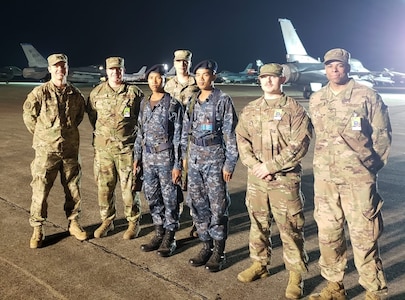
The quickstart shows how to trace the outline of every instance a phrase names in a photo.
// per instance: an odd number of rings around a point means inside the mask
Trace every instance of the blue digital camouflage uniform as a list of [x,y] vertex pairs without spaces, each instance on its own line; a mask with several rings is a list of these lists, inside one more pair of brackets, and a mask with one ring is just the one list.
[[95,150],[94,165],[94,173],[96,182],[98,186],[98,200],[100,208],[100,213],[102,221],[107,220],[114,220],[116,216],[115,197],[115,190],[118,179],[119,180],[124,204],[124,214],[128,222],[135,222],[141,217],[141,208],[139,194],[132,189],[134,181],[133,168],[133,147],[136,135],[138,114],[139,114],[140,103],[144,96],[143,93],[137,86],[125,83],[121,84],[120,88],[116,91],[109,86],[108,82],[104,82],[93,89],[90,95],[87,105],[87,110],[90,122],[94,129],[93,145]]
[[[266,101],[263,96],[249,103],[241,112],[236,130],[239,153],[243,164],[248,168],[246,203],[251,222],[249,241],[250,256],[252,260],[258,261],[264,266],[269,265],[271,261],[272,248],[271,237],[271,222],[275,221],[279,230],[283,246],[283,257],[287,270],[303,273],[307,271],[307,256],[304,246],[304,230],[303,196],[301,192],[301,160],[307,152],[312,134],[312,126],[308,114],[302,106],[291,97],[281,94],[279,98]],[[256,177],[253,173],[252,168],[259,163],[265,163],[273,178],[270,181]]]
[[328,280],[335,282],[342,281],[347,262],[347,248],[344,231],[345,221],[348,225],[355,264],[360,276],[359,282],[367,291],[375,291],[386,290],[386,282],[379,253],[378,240],[383,228],[381,209],[383,201],[377,191],[376,179],[378,171],[386,164],[391,144],[391,128],[387,106],[375,91],[350,79],[346,89],[335,96],[328,85],[312,95],[310,99],[310,114],[315,131],[316,139],[314,158],[314,178],[315,204],[314,217],[318,225],[318,235],[321,255],[319,261],[322,276]]
[[139,126],[134,151],[134,160],[142,161],[144,181],[143,182],[143,189],[148,202],[154,226],[163,225],[164,228],[170,231],[176,231],[179,227],[179,205],[177,199],[178,188],[172,181],[172,170],[175,169],[181,170],[181,154],[180,143],[183,115],[181,103],[174,99],[166,92],[164,96],[152,109],[149,99],[145,99],[141,104],[141,111],[138,118],[138,122]]
[[47,198],[58,172],[60,172],[61,180],[65,193],[65,203],[64,208],[66,215],[69,220],[77,219],[79,215],[81,206],[81,196],[80,191],[81,171],[79,153],[79,132],[78,127],[83,118],[85,107],[85,100],[80,91],[69,83],[62,91],[57,88],[50,81],[35,88],[28,95],[23,107],[23,119],[27,128],[33,135],[33,147],[35,151],[35,158],[31,164],[32,180],[31,184],[33,193],[30,214],[30,225],[34,227],[43,224],[47,217]]
[[[182,148],[183,158],[188,160],[188,191],[186,203],[191,208],[193,220],[196,226],[199,238],[202,242],[213,240],[226,240],[228,235],[228,209],[231,202],[226,183],[223,178],[222,170],[233,172],[239,157],[236,142],[235,129],[237,122],[237,117],[231,97],[215,87],[206,101],[201,103],[197,100],[190,101],[184,114],[182,138]],[[189,146],[188,158],[186,157],[188,144]]]

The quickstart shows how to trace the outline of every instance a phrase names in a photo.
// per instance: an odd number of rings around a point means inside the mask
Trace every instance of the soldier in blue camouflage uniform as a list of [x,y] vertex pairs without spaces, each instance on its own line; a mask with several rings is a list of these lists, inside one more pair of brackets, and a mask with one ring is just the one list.
[[138,236],[140,229],[139,223],[141,215],[140,194],[133,189],[134,180],[133,167],[133,147],[136,135],[136,127],[140,104],[144,94],[137,86],[123,82],[124,64],[124,59],[120,57],[108,57],[106,63],[107,81],[100,84],[91,91],[87,106],[87,111],[91,125],[94,129],[93,138],[93,144],[95,152],[94,163],[94,173],[96,182],[98,186],[98,199],[102,223],[93,234],[95,238],[104,237],[115,228],[113,222],[116,217],[115,196],[115,189],[118,181],[120,181],[125,217],[128,222],[128,228],[122,237],[127,240],[132,239]]
[[[164,89],[174,98],[181,102],[185,107],[189,101],[194,94],[199,91],[196,82],[195,77],[190,74],[191,61],[192,55],[191,51],[179,49],[174,52],[174,58],[173,63],[176,71],[176,75],[171,79],[167,82]],[[181,186],[184,191],[187,189],[187,170],[185,165],[182,174],[182,179]],[[184,200],[184,193],[179,193],[180,211],[180,216],[183,210]],[[194,223],[189,235],[192,237],[198,237]],[[190,213],[191,216],[191,210]]]
[[183,116],[182,105],[168,93],[164,92],[165,72],[163,65],[155,65],[146,72],[146,77],[152,93],[150,97],[142,101],[138,122],[139,127],[134,150],[134,171],[142,163],[144,180],[143,188],[149,207],[155,229],[155,234],[149,243],[141,245],[141,250],[147,252],[157,250],[158,255],[165,257],[170,256],[176,248],[175,233],[179,226],[179,204],[177,200],[179,190],[178,185],[181,179],[181,156],[180,142]]
[[380,95],[373,90],[358,83],[348,76],[350,69],[350,55],[345,49],[331,49],[325,55],[324,60],[326,75],[329,81],[327,85],[310,97],[309,111],[315,131],[316,140],[314,158],[314,217],[317,223],[320,254],[319,264],[321,268],[321,275],[328,280],[327,286],[319,293],[311,295],[308,299],[346,299],[343,278],[347,263],[347,246],[345,238],[345,223],[349,230],[355,265],[360,276],[359,282],[366,290],[365,300],[380,299],[387,293],[387,286],[379,251],[378,238],[382,235],[383,223],[381,209],[383,201],[377,190],[377,173],[387,163],[392,137],[392,133],[388,110]]
[[47,199],[51,188],[59,171],[65,193],[65,202],[64,209],[69,222],[69,232],[81,241],[87,239],[87,234],[80,226],[78,221],[81,205],[80,185],[81,177],[81,170],[79,158],[79,132],[78,127],[83,118],[85,107],[85,101],[83,96],[77,88],[67,82],[68,68],[68,57],[64,54],[53,54],[48,57],[48,70],[51,76],[50,81],[39,86],[29,93],[23,107],[23,120],[29,132],[33,134],[33,147],[35,151],[35,157],[31,165],[32,178],[32,198],[29,221],[34,230],[33,234],[30,240],[30,248],[40,248],[45,237],[43,225],[47,217]]
[[182,137],[182,157],[188,161],[188,193],[186,202],[192,212],[192,216],[200,239],[203,243],[203,247],[197,256],[190,259],[190,264],[194,266],[200,266],[204,265],[207,270],[214,272],[221,270],[225,259],[224,249],[226,240],[228,236],[228,208],[230,204],[230,198],[226,184],[231,180],[238,158],[238,154],[236,142],[235,129],[237,122],[237,117],[231,97],[214,87],[213,83],[216,77],[217,63],[211,60],[205,60],[196,65],[194,71],[200,92],[188,103],[184,117]]
[[274,63],[264,65],[260,68],[259,79],[264,95],[251,102],[242,109],[236,130],[239,153],[243,164],[248,168],[248,181],[246,199],[246,204],[251,222],[249,241],[250,256],[253,261],[252,266],[237,275],[240,282],[249,282],[269,275],[267,268],[271,261],[272,250],[271,237],[271,222],[275,221],[279,229],[283,247],[283,256],[287,270],[289,270],[290,276],[285,295],[290,299],[297,299],[303,296],[303,282],[301,273],[307,273],[307,256],[304,246],[304,226],[303,197],[301,191],[301,175],[302,171],[301,160],[307,152],[312,134],[312,126],[308,115],[302,105],[292,98],[287,96],[282,92],[281,87],[285,80],[282,65]]

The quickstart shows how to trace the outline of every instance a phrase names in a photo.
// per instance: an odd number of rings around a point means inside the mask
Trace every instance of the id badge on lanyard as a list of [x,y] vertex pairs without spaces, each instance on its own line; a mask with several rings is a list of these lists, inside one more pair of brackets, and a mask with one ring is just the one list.
[[129,118],[130,116],[130,107],[125,107],[123,112],[123,116],[126,118]]
[[275,109],[273,117],[274,120],[280,121],[282,118],[282,113],[283,113],[282,109]]
[[352,130],[357,131],[361,131],[361,117],[356,114],[358,113],[353,113],[353,116],[351,118],[351,122]]
[[213,127],[213,125],[211,121],[210,121],[208,117],[206,117],[203,123],[200,124],[200,129],[203,131],[212,131]]

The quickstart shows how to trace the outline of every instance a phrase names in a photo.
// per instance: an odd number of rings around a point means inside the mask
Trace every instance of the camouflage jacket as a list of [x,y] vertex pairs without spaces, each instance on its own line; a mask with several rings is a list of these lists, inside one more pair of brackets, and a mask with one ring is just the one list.
[[79,149],[79,132],[78,127],[83,119],[85,108],[85,101],[81,92],[75,87],[69,83],[62,91],[58,90],[51,81],[49,81],[39,86],[34,88],[28,95],[23,106],[23,119],[27,128],[33,135],[33,148],[37,150],[63,153],[70,152],[77,155]]
[[180,83],[177,78],[176,76],[175,76],[167,82],[164,89],[168,93],[174,98],[181,102],[185,106],[194,93],[198,91],[198,87],[197,87],[195,78],[192,76],[190,76],[188,82],[184,84]]
[[329,84],[311,96],[309,110],[314,127],[316,138],[314,158],[314,174],[325,180],[334,180],[340,182],[348,182],[348,180],[358,180],[363,176],[364,180],[374,180],[378,171],[386,164],[391,144],[392,136],[390,121],[387,107],[382,100],[379,94],[367,87],[358,83],[351,79],[346,89],[335,96],[329,88]]
[[[181,155],[180,142],[183,117],[183,108],[182,104],[167,93],[164,96],[152,109],[149,98],[143,100],[141,104],[141,111],[138,117],[138,131],[134,149],[134,160],[139,161],[145,156],[144,151],[149,153],[156,154],[155,159],[157,164],[166,165],[173,165],[174,161],[174,168],[181,170]],[[168,149],[173,153],[169,162],[166,155],[163,151]]]
[[289,172],[296,172],[298,175],[301,171],[301,160],[307,152],[312,136],[312,126],[308,114],[302,105],[292,98],[282,94],[280,98],[273,100],[265,100],[263,96],[251,102],[242,109],[236,130],[239,153],[243,164],[248,167],[248,172],[250,172],[253,166],[259,163],[265,163],[270,174],[275,174]]
[[90,122],[94,130],[94,137],[93,144],[96,149],[112,149],[124,152],[132,151],[134,142],[136,137],[137,121],[141,102],[144,96],[143,92],[136,86],[131,84],[123,83],[119,89],[115,91],[109,86],[108,82],[104,82],[94,88],[90,94],[86,107]]
[[[232,98],[228,95],[215,87],[206,101],[200,104],[198,100],[198,94],[193,97],[194,100],[189,102],[186,108],[183,121],[183,127],[181,143],[182,149],[183,159],[187,159],[187,151],[189,146],[190,157],[199,161],[210,163],[214,163],[218,161],[224,161],[224,169],[229,172],[233,172],[235,168],[239,156],[237,148],[235,130],[238,120]],[[206,147],[196,145],[192,142],[188,142],[190,138],[201,140],[214,139],[219,139],[220,143],[216,145]],[[209,128],[203,125],[208,120],[211,124]]]

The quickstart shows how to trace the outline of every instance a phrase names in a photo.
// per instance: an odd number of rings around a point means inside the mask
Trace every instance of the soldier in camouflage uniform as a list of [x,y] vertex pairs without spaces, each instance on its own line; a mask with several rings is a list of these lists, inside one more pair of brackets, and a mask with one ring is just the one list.
[[198,89],[196,82],[195,77],[190,74],[190,72],[192,53],[188,50],[176,50],[174,53],[174,66],[176,71],[176,75],[165,84],[164,90],[168,93],[174,98],[178,100],[185,106],[189,100],[192,96]]
[[[176,76],[169,80],[168,81],[165,86],[165,91],[169,93],[172,97],[178,100],[185,106],[186,106],[190,99],[198,90],[196,82],[195,77],[190,74],[190,72],[192,53],[188,50],[176,50],[174,53],[174,65],[176,72]],[[186,168],[183,169],[182,184],[182,189],[186,191],[187,183],[187,170]],[[179,192],[180,214],[181,214],[183,210],[184,198],[184,194]],[[192,237],[198,237],[194,223],[189,235]]]
[[382,232],[383,226],[381,210],[383,202],[377,190],[377,172],[386,164],[392,140],[389,116],[387,107],[377,92],[348,78],[350,53],[343,49],[332,49],[325,54],[324,60],[326,75],[329,81],[327,85],[311,96],[309,110],[316,136],[314,159],[314,202],[315,206],[314,217],[318,226],[318,236],[321,255],[319,261],[322,276],[329,281],[327,285],[320,293],[311,295],[309,299],[346,299],[343,280],[347,262],[347,249],[344,228],[346,222],[349,230],[355,265],[360,276],[359,283],[367,290],[365,299],[380,299],[388,290],[379,253],[378,239]]
[[182,136],[182,152],[183,158],[188,160],[188,191],[186,203],[191,208],[193,220],[196,226],[199,238],[203,243],[203,247],[199,253],[189,261],[192,266],[200,266],[204,265],[207,270],[214,272],[221,270],[225,259],[224,249],[226,240],[228,236],[228,208],[230,204],[230,198],[226,184],[231,180],[238,158],[235,130],[237,122],[237,117],[231,97],[214,87],[213,83],[216,77],[217,63],[211,60],[206,60],[201,62],[195,67],[194,71],[200,92],[188,103],[184,117]]
[[115,228],[113,222],[116,217],[115,197],[114,193],[118,179],[120,181],[125,217],[128,222],[128,228],[122,237],[127,240],[132,239],[138,236],[140,229],[139,223],[141,215],[140,194],[133,189],[134,178],[133,169],[133,147],[136,136],[137,122],[139,111],[140,103],[144,96],[143,92],[136,86],[122,81],[124,70],[124,59],[120,57],[108,57],[106,63],[107,81],[100,84],[91,91],[87,104],[87,111],[90,122],[94,130],[93,134],[94,158],[94,173],[96,182],[98,186],[98,201],[102,223],[94,233],[94,238],[102,238]]
[[148,244],[142,244],[140,249],[147,252],[157,250],[158,255],[165,257],[170,256],[176,248],[175,232],[179,227],[179,205],[177,198],[181,190],[177,188],[181,178],[181,163],[180,143],[183,115],[182,104],[175,99],[171,97],[169,93],[164,92],[165,72],[163,65],[155,65],[146,72],[146,77],[152,93],[150,97],[142,101],[138,122],[139,126],[134,151],[134,171],[142,161],[144,181],[143,187],[155,228],[155,235]]
[[34,230],[30,243],[30,248],[37,248],[41,246],[45,236],[43,225],[47,217],[47,199],[51,188],[59,171],[65,194],[64,210],[69,221],[69,232],[79,240],[87,239],[87,234],[81,227],[78,222],[81,205],[80,185],[81,175],[81,169],[79,159],[79,132],[78,127],[83,118],[85,107],[85,101],[81,92],[67,81],[68,69],[68,57],[63,54],[53,54],[48,57],[48,70],[51,76],[51,80],[35,88],[28,95],[23,107],[23,117],[26,127],[33,135],[33,147],[35,151],[35,157],[31,165],[31,170],[33,179],[31,183],[33,193],[29,221]]
[[259,79],[264,95],[245,106],[240,115],[236,131],[239,152],[242,162],[248,169],[246,204],[251,222],[249,241],[250,256],[253,261],[252,267],[238,274],[238,280],[242,282],[249,282],[269,275],[267,268],[270,263],[272,251],[271,236],[271,222],[275,221],[279,229],[283,247],[283,256],[286,267],[290,273],[290,277],[286,292],[286,298],[297,299],[303,296],[303,282],[301,274],[307,272],[307,256],[304,246],[304,227],[303,198],[301,190],[301,175],[302,171],[301,160],[307,152],[312,134],[312,126],[308,115],[302,105],[292,98],[287,96],[282,92],[281,87],[285,80],[282,66],[274,63],[264,65],[260,68]]

